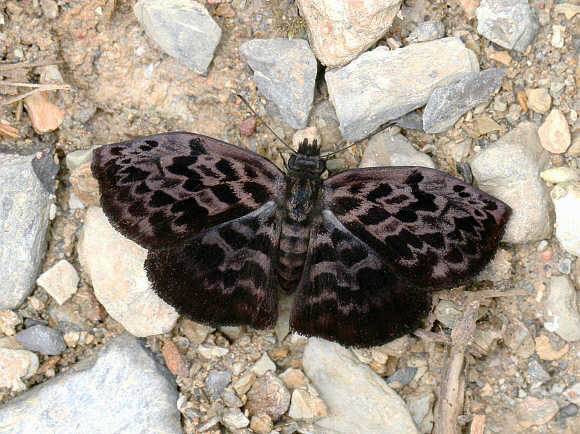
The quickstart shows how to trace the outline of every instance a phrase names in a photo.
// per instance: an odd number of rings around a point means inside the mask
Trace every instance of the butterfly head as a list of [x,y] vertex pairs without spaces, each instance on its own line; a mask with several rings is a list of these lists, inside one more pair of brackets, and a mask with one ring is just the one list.
[[309,143],[308,139],[304,139],[300,144],[297,153],[291,156],[288,162],[288,167],[291,171],[305,173],[313,174],[318,176],[326,170],[326,161],[320,158],[320,147],[319,147],[316,139]]

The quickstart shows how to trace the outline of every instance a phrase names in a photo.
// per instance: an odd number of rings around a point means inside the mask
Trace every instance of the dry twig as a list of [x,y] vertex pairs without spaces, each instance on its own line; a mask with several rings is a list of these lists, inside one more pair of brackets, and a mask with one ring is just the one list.
[[441,383],[436,415],[434,432],[437,434],[459,434],[461,431],[458,421],[460,415],[463,407],[465,380],[463,375],[465,355],[475,329],[475,324],[479,303],[478,301],[465,301],[461,316],[456,319],[453,330],[451,334],[451,340],[452,344],[449,350],[450,354],[443,368],[443,377]]
[[[71,88],[71,85],[51,84],[37,84],[20,82],[16,82],[9,80],[0,81],[0,86],[15,87],[26,87],[30,88],[33,87],[34,89],[4,101],[0,101],[0,105],[8,105],[21,100],[37,92],[57,90],[66,90]],[[49,65],[51,64],[62,63],[62,61],[48,60],[32,62],[25,62],[10,64],[0,64],[0,73],[21,68],[30,68]]]

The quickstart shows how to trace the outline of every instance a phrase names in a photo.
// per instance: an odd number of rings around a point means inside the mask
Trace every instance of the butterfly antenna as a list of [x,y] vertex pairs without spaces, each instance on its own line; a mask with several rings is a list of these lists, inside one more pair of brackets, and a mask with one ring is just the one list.
[[397,124],[393,121],[389,121],[383,125],[376,130],[376,131],[372,133],[368,136],[362,139],[352,143],[352,144],[342,148],[329,154],[326,154],[322,157],[326,160],[331,156],[332,156],[343,151],[352,147],[363,141],[368,137],[377,134],[390,127]]
[[277,139],[293,153],[297,153],[277,135],[270,127],[257,113],[250,105],[246,99],[241,95],[240,94],[236,94],[249,109],[267,128]]

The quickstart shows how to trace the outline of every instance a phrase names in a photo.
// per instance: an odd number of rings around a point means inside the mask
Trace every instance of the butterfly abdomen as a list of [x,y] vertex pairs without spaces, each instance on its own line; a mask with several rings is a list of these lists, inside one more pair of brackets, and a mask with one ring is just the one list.
[[307,254],[310,235],[310,227],[286,221],[282,225],[279,245],[278,262],[278,280],[281,287],[286,293],[291,293],[297,286],[301,278]]
[[322,181],[320,177],[319,163],[316,157],[299,154],[289,165],[289,172],[285,175],[283,193],[279,198],[280,215],[282,220],[279,243],[277,266],[278,281],[283,291],[290,293],[294,291],[301,281],[308,252],[313,223],[321,213],[322,207]]

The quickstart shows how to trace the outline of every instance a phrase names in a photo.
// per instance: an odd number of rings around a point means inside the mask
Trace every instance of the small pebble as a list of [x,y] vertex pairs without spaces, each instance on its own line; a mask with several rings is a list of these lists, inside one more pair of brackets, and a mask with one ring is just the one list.
[[559,360],[567,354],[569,350],[569,345],[567,342],[561,349],[557,350],[553,348],[549,336],[541,335],[535,338],[535,348],[537,353],[541,360],[549,360],[547,361]]
[[551,41],[551,45],[556,48],[562,48],[564,44],[564,38],[563,33],[565,32],[566,28],[565,26],[559,25],[554,25],[553,28],[553,35]]
[[38,277],[36,283],[48,292],[51,296],[60,305],[64,304],[77,290],[77,286],[80,280],[78,274],[72,264],[63,259],[58,262]]
[[554,184],[556,184],[568,181],[580,181],[580,169],[576,169],[571,167],[556,167],[544,171],[540,173],[540,175],[544,181]]
[[16,332],[15,327],[23,322],[20,316],[11,310],[0,309],[0,332],[4,333],[5,335],[10,336],[14,335]]
[[218,399],[225,389],[230,383],[232,379],[232,372],[228,371],[213,371],[208,373],[205,383],[205,387],[206,393],[214,399]]
[[258,415],[252,416],[250,423],[250,427],[255,433],[260,434],[267,434],[271,432],[273,428],[273,424],[272,420],[269,415],[265,414],[260,414]]
[[540,252],[542,252],[546,250],[549,244],[547,240],[543,240],[541,241],[540,241],[537,247],[537,250]]
[[162,350],[162,354],[170,371],[175,375],[186,377],[189,375],[188,363],[184,355],[180,353],[174,342],[168,340],[164,345]]
[[24,105],[31,120],[33,127],[37,134],[44,134],[48,132],[53,131],[60,127],[64,119],[65,112],[48,100],[39,92],[38,92],[24,98]]
[[532,396],[528,396],[520,403],[515,408],[518,421],[520,425],[526,428],[542,425],[550,421],[560,409],[556,400],[548,398],[540,399]]
[[41,325],[35,325],[37,326],[30,327],[18,333],[17,340],[21,343],[28,349],[32,351],[36,351],[42,354],[55,355],[61,354],[66,349],[66,345],[60,330]]
[[552,250],[545,250],[541,252],[542,261],[547,262],[551,259],[553,252]]
[[255,116],[250,116],[240,123],[239,129],[241,134],[247,137],[250,137],[255,131],[257,123],[257,117]]
[[558,262],[557,267],[560,272],[564,274],[570,274],[571,272],[572,262],[570,258],[564,258]]
[[527,103],[528,107],[538,113],[547,113],[550,109],[552,100],[550,95],[548,89],[542,88],[534,89],[529,92]]
[[553,109],[548,116],[543,124],[538,128],[538,133],[542,147],[552,153],[557,154],[565,152],[571,143],[570,133],[568,123],[563,113],[559,110]]

